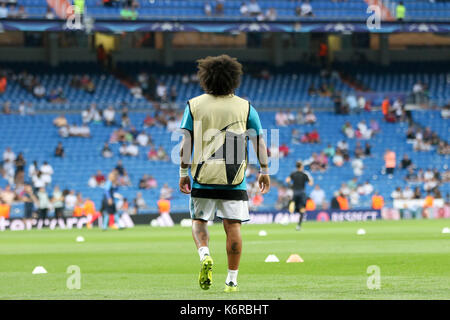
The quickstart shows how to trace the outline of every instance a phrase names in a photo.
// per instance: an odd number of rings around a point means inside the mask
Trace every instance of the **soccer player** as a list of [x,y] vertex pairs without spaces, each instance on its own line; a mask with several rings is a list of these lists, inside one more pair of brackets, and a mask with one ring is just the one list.
[[[200,83],[205,93],[188,101],[181,124],[184,134],[180,154],[181,158],[179,187],[181,192],[190,195],[190,211],[192,219],[192,235],[200,256],[201,266],[199,277],[199,284],[202,289],[208,290],[212,283],[212,271],[213,263],[208,246],[209,240],[207,222],[214,219],[216,214],[222,220],[227,239],[226,246],[228,261],[228,275],[225,282],[225,292],[237,292],[237,278],[242,246],[242,240],[240,230],[242,222],[249,220],[248,201],[245,176],[247,161],[247,141],[251,139],[261,167],[258,182],[262,194],[267,193],[270,188],[270,178],[268,174],[268,161],[266,145],[263,138],[262,129],[258,114],[250,103],[234,94],[239,85],[243,67],[237,60],[225,55],[198,60],[198,75]],[[193,180],[192,190],[188,171],[192,155],[191,173]]]
[[118,188],[118,173],[116,168],[109,173],[108,179],[103,188],[104,190],[104,194],[102,202],[101,210],[100,210],[103,215],[103,229],[105,232],[108,228],[110,215],[114,215],[116,222],[120,228],[119,221],[120,217],[116,207],[115,199],[114,194]]
[[286,183],[290,184],[293,191],[293,200],[295,204],[295,212],[299,212],[300,216],[298,224],[296,230],[300,231],[302,222],[304,217],[307,198],[305,191],[305,187],[307,182],[310,186],[314,185],[314,181],[311,175],[303,171],[303,165],[301,161],[297,161],[296,166],[296,171],[292,172],[290,176],[286,178]]

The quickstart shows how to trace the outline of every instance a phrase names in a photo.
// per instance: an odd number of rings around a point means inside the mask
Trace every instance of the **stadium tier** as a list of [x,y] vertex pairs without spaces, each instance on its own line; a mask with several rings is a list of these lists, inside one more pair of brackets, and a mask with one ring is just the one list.
[[[221,1],[223,8],[216,13],[216,1],[201,1],[161,0],[145,1],[141,0],[132,2],[138,4],[136,8],[137,19],[168,18],[175,17],[179,19],[187,18],[192,20],[221,19],[244,19],[241,8],[243,1],[237,0]],[[337,1],[325,0],[315,0],[310,2],[313,16],[303,16],[308,19],[323,20],[365,20],[368,15],[366,11],[369,4],[362,0]],[[419,0],[405,0],[406,13],[405,20],[442,21],[448,21],[450,16],[450,2]],[[294,19],[298,17],[296,8],[300,8],[303,2],[299,1],[283,0],[276,1],[258,0],[258,5],[263,13],[272,8],[276,10],[276,20]],[[85,0],[85,13],[99,19],[121,19],[122,1],[117,1],[118,5],[104,6],[101,1],[93,0]],[[28,17],[43,18],[47,11],[47,5],[45,1],[35,0],[19,0],[17,5],[24,5]],[[390,13],[395,18],[395,8],[397,1],[386,4],[386,8]],[[211,17],[205,13],[205,4],[211,4]]]
[[[130,123],[125,130],[134,126],[138,132],[144,131],[150,135],[156,149],[162,147],[170,157],[177,142],[172,141],[170,128],[163,126],[144,127],[144,120],[148,114],[155,118],[158,103],[136,98],[124,84],[112,75],[102,72],[89,64],[63,65],[57,69],[46,70],[42,65],[25,65],[27,72],[34,75],[48,91],[61,87],[68,102],[53,103],[38,98],[23,87],[20,72],[22,65],[7,64],[2,69],[9,69],[12,75],[5,93],[0,96],[0,105],[10,100],[12,112],[18,112],[20,102],[31,103],[35,111],[47,111],[33,115],[4,114],[0,116],[2,135],[0,151],[10,147],[17,154],[22,151],[28,166],[35,160],[41,165],[45,160],[50,163],[54,171],[49,191],[57,184],[64,189],[73,190],[91,198],[99,207],[103,193],[102,189],[89,187],[87,182],[99,169],[106,175],[121,159],[131,181],[129,186],[121,187],[120,193],[131,202],[140,191],[150,208],[146,211],[157,212],[156,203],[160,196],[160,189],[166,183],[173,189],[172,206],[174,212],[185,212],[188,199],[178,192],[178,166],[170,161],[148,159],[149,146],[139,147],[139,154],[134,157],[120,155],[119,151],[121,144],[111,141],[114,131],[120,127],[120,110],[124,104],[131,110],[138,109],[129,113]],[[319,154],[330,145],[334,148],[341,141],[348,141],[349,159],[342,167],[335,166],[330,156],[326,170],[311,172],[316,182],[325,191],[327,202],[331,199],[333,193],[355,177],[355,169],[352,165],[356,144],[360,142],[363,148],[367,142],[372,146],[371,155],[363,159],[364,168],[357,176],[357,185],[367,181],[383,196],[387,204],[392,201],[391,194],[397,186],[403,189],[406,185],[418,186],[425,195],[424,183],[408,183],[405,179],[408,170],[396,170],[393,177],[384,174],[384,154],[387,149],[395,150],[398,164],[404,154],[408,155],[417,169],[429,170],[437,169],[441,174],[448,169],[448,155],[438,155],[434,146],[428,151],[415,151],[413,144],[407,142],[408,122],[387,123],[379,109],[344,115],[339,115],[329,111],[315,111],[315,124],[300,124],[296,121],[282,124],[277,119],[279,112],[289,112],[295,117],[302,112],[307,102],[312,105],[333,108],[333,98],[316,95],[312,97],[307,93],[310,83],[318,87],[324,82],[335,84],[335,89],[347,94],[356,92],[338,76],[324,80],[317,70],[312,69],[292,74],[281,73],[272,75],[268,80],[258,79],[251,75],[245,75],[239,92],[247,97],[259,111],[263,127],[268,130],[269,151],[272,129],[278,129],[280,145],[286,144],[289,149],[278,169],[273,176],[277,182],[272,192],[264,196],[264,200],[259,209],[273,209],[277,204],[277,191],[295,167],[295,162],[301,158],[310,170],[311,157],[315,153]],[[430,96],[437,102],[447,102],[449,98],[448,82],[442,81],[447,75],[443,73],[431,73],[387,74],[385,80],[381,74],[374,75],[370,74],[355,76],[369,87],[373,87],[380,96],[391,90],[409,91],[416,81],[425,79],[430,86]],[[80,110],[84,110],[94,101],[102,110],[110,104],[115,107],[117,126],[105,126],[102,121],[89,123],[90,137],[61,137],[53,122],[59,111],[67,111],[66,118],[69,124],[82,126]],[[183,74],[168,73],[156,75],[158,82],[177,89],[178,116],[182,111],[188,98],[202,93],[198,83],[184,83]],[[413,111],[412,116],[416,126],[429,127],[448,143],[449,120],[443,119],[439,111]],[[367,125],[376,124],[379,132],[368,139],[348,138],[342,129],[347,122],[356,129],[363,119]],[[97,87],[93,94],[71,86],[73,76],[83,77],[86,73]],[[139,189],[138,185],[144,174],[154,176],[158,187],[148,190]],[[354,208],[371,208],[371,194],[360,196]],[[320,143],[305,143],[301,137],[316,129],[320,137]],[[101,155],[104,142],[109,142],[114,156],[106,159]],[[56,158],[53,153],[58,142],[62,142],[65,152],[65,158]],[[139,65],[128,64],[127,71],[136,78]],[[443,196],[450,192],[449,183],[438,186]],[[0,182],[0,187],[4,188],[9,183],[4,177]],[[291,104],[297,107],[289,109],[284,107]],[[264,106],[277,106],[279,111]],[[248,181],[255,181],[251,174]],[[373,107],[382,104],[375,101]]]

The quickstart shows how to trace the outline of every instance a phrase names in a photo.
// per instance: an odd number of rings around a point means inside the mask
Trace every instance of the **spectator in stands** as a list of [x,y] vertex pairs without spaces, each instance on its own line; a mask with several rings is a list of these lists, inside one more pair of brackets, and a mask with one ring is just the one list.
[[414,190],[414,199],[422,199],[422,196],[421,191],[419,187],[416,187]]
[[362,159],[358,156],[357,156],[352,160],[351,167],[352,165],[354,175],[359,177],[360,176],[363,174],[364,165]]
[[50,20],[55,19],[55,15],[53,11],[50,6],[47,6],[46,12],[45,15],[45,19],[46,19]]
[[329,158],[330,158],[334,157],[335,153],[335,148],[330,144],[328,144],[326,148],[323,151],[324,154]]
[[384,155],[385,166],[386,174],[388,174],[391,179],[394,173],[396,165],[396,153],[393,151],[389,149],[387,149]]
[[343,166],[344,162],[344,158],[339,148],[337,151],[336,149],[335,155],[333,157],[333,164],[338,167],[339,167]]
[[215,14],[219,16],[222,16],[224,13],[225,0],[216,0],[215,9]]
[[7,101],[3,104],[2,111],[2,113],[6,115],[12,114],[11,106],[11,102]]
[[44,180],[47,185],[51,183],[52,179],[52,176],[54,173],[53,167],[46,161],[45,160],[39,169],[42,175],[42,179]]
[[249,10],[248,5],[244,2],[243,2],[240,7],[240,12],[241,16],[248,17],[249,15]]
[[101,116],[99,111],[98,111],[95,103],[92,103],[88,109],[82,111],[81,115],[83,124],[87,124],[91,122],[92,121],[96,122],[100,122],[101,120]]
[[355,157],[361,157],[361,158],[365,156],[364,150],[360,142],[361,141],[357,141],[355,146],[355,150],[354,151]]
[[95,177],[95,175],[93,175],[89,178],[88,182],[88,186],[91,188],[95,188],[98,187]]
[[309,4],[309,0],[304,0],[300,7],[300,15],[303,16],[314,16],[313,9],[310,3]]
[[250,16],[255,17],[259,15],[262,11],[259,5],[256,0],[250,0],[250,3],[248,5],[248,11]]
[[[8,81],[6,75],[7,74],[0,73],[0,96],[5,92],[7,87]],[[1,6],[0,9],[1,11]]]
[[391,194],[391,198],[395,200],[400,199],[404,198],[403,197],[403,195],[400,187],[397,187]]
[[372,136],[372,130],[368,128],[368,127],[365,120],[361,120],[357,125],[357,137],[359,138],[366,139],[370,139]]
[[94,175],[96,183],[98,186],[102,186],[106,181],[106,179],[101,170],[98,170],[95,176]]
[[105,142],[104,147],[103,145],[102,151],[101,153],[104,158],[109,158],[113,156],[113,153],[107,142]]
[[161,189],[160,192],[160,199],[171,199],[172,197],[173,191],[172,187],[171,189],[167,183],[165,183]]
[[40,99],[45,97],[46,93],[46,89],[45,88],[42,84],[38,83],[34,86],[33,90],[33,94],[36,98]]
[[450,153],[450,145],[444,141],[440,141],[437,150],[438,154],[443,155],[449,155]]
[[355,95],[351,93],[352,94],[347,95],[346,100],[346,102],[349,108],[350,112],[358,112],[362,111],[359,107],[357,100]]
[[401,198],[404,199],[409,200],[414,198],[414,193],[412,189],[408,186],[406,186],[402,192]]
[[138,13],[133,5],[131,8],[130,6],[126,6],[120,10],[120,15],[123,20],[136,20],[138,16]]
[[0,4],[0,19],[6,19],[8,17],[9,13],[8,7],[7,7],[5,2],[4,2]]
[[384,206],[384,198],[380,195],[379,194],[377,190],[372,197],[372,209],[377,210],[381,210]]
[[148,207],[148,206],[143,197],[141,192],[137,192],[136,197],[133,201],[133,209],[132,213],[134,214],[138,214],[143,210],[147,209]]
[[280,158],[282,158],[288,156],[288,155],[290,151],[289,146],[288,148],[287,144],[283,143],[279,148],[279,152]]
[[317,120],[317,119],[315,115],[311,109],[309,108],[307,113],[306,114],[304,120],[305,118],[305,123],[308,124],[315,124]]
[[167,99],[167,88],[164,82],[159,82],[157,86],[156,91],[157,97],[160,102],[166,99]]
[[277,202],[275,206],[279,210],[288,208],[288,207],[293,195],[292,189],[284,187],[285,186],[280,186],[278,189],[278,197]]
[[366,181],[363,186],[363,193],[364,195],[368,195],[372,194],[372,193],[374,190],[373,186],[371,185],[369,181]]
[[162,145],[160,145],[157,151],[157,156],[158,160],[164,161],[168,161],[169,159],[169,157],[164,149]]
[[404,18],[405,20],[406,7],[404,5],[403,1],[401,1],[397,4],[396,9],[396,17],[397,21],[403,22]]
[[16,155],[12,150],[10,147],[7,147],[3,153],[3,161],[6,162],[11,162],[11,163],[15,161],[16,159]]
[[115,125],[115,111],[112,105],[111,104],[108,108],[103,111],[103,117],[105,125],[110,126]]
[[156,149],[152,146],[149,151],[147,155],[147,156],[149,160],[158,160],[158,154]]
[[354,138],[355,134],[355,132],[350,122],[347,121],[342,128],[342,130],[346,137],[350,139]]
[[68,122],[64,114],[60,114],[53,120],[53,124],[58,128],[63,127],[68,125]]
[[204,11],[205,15],[209,17],[212,16],[212,7],[210,2],[208,1],[206,1],[204,5]]
[[372,146],[368,143],[365,144],[364,153],[365,157],[371,157],[371,150]]
[[120,154],[124,156],[130,156],[134,157],[138,156],[139,152],[139,149],[136,143],[129,143],[127,144],[123,143],[119,149]]
[[310,197],[318,207],[323,208],[325,204],[325,201],[326,197],[325,192],[321,189],[319,185],[316,184],[313,190],[310,194]]
[[269,21],[276,21],[277,17],[277,12],[275,8],[272,7],[267,10],[265,15],[265,19]]
[[61,142],[58,142],[58,144],[55,149],[55,157],[60,158],[64,158],[64,148]]
[[412,160],[409,158],[407,154],[406,153],[403,157],[403,158],[400,163],[400,169],[407,169],[412,166],[413,166]]
[[278,111],[275,116],[275,119],[277,126],[286,126],[289,124],[289,120],[287,112],[282,111]]
[[301,134],[299,130],[293,128],[291,132],[291,143],[294,144],[300,144],[301,142]]

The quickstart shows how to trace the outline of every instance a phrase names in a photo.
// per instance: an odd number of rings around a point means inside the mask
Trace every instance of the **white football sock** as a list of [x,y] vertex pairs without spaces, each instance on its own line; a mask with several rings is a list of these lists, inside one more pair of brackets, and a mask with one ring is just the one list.
[[200,257],[200,260],[204,260],[203,259],[205,255],[210,255],[209,248],[205,246],[203,247],[198,248],[198,252]]
[[232,282],[236,285],[237,285],[237,282],[238,270],[228,270],[228,274],[227,277],[226,282],[228,285],[231,281]]

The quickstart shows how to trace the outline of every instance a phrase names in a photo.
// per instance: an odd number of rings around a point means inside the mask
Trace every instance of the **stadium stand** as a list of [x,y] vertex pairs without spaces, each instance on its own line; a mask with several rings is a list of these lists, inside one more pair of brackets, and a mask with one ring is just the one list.
[[[121,120],[120,113],[123,107],[137,111],[128,113],[131,124],[125,125],[128,132],[133,125],[139,133],[142,129],[150,135],[157,150],[161,145],[169,157],[175,144],[165,123],[173,114],[176,123],[187,99],[201,93],[198,83],[183,80],[184,74],[160,73],[157,67],[148,68],[154,72],[159,83],[164,82],[167,88],[175,87],[178,93],[175,113],[164,111],[164,103],[135,98],[127,87],[127,82],[97,68],[91,64],[65,64],[55,69],[49,69],[43,65],[6,64],[1,70],[9,70],[6,91],[0,97],[0,104],[5,114],[0,116],[3,137],[0,142],[0,152],[9,147],[17,154],[22,152],[27,162],[26,179],[28,174],[28,167],[35,159],[40,166],[45,160],[49,162],[54,171],[49,191],[57,184],[63,189],[74,190],[90,197],[99,207],[102,194],[101,188],[88,187],[88,179],[99,170],[105,174],[122,160],[132,184],[121,188],[121,194],[130,201],[136,197],[137,192],[141,191],[149,207],[147,211],[157,212],[156,202],[159,198],[161,188],[165,183],[176,191],[178,183],[178,167],[168,160],[148,160],[149,146],[139,148],[139,155],[135,157],[119,155],[120,143],[110,143],[113,154],[112,158],[104,158],[101,153],[104,143],[110,141],[114,131],[120,127]],[[364,148],[366,142],[372,146],[371,155],[362,159],[364,166],[362,172],[357,174],[357,185],[368,181],[390,204],[392,192],[398,187],[419,186],[424,195],[426,186],[423,181],[417,182],[406,181],[407,170],[396,169],[393,177],[384,174],[384,154],[387,149],[394,150],[398,164],[405,153],[416,167],[416,173],[436,169],[442,177],[448,169],[448,154],[438,154],[436,145],[439,141],[430,140],[427,144],[429,151],[417,151],[414,143],[407,143],[407,134],[412,130],[425,136],[425,128],[430,126],[443,142],[448,143],[448,118],[444,120],[438,111],[412,111],[412,122],[408,124],[404,109],[399,117],[403,121],[388,123],[379,109],[363,110],[344,115],[338,115],[329,111],[319,111],[320,107],[333,108],[333,98],[308,94],[309,84],[319,87],[324,81],[344,94],[362,95],[343,82],[340,74],[324,78],[318,69],[306,68],[294,74],[288,65],[285,72],[275,74],[268,68],[269,79],[256,78],[254,74],[245,76],[239,92],[248,97],[259,111],[263,127],[267,129],[269,142],[272,129],[279,129],[280,145],[286,144],[289,150],[283,160],[283,164],[274,175],[275,181],[274,191],[266,195],[260,209],[269,209],[277,205],[277,192],[299,159],[303,160],[325,193],[328,203],[335,192],[355,177],[355,169],[352,165],[358,140]],[[433,67],[428,68],[429,74],[417,73],[402,74],[400,67],[385,76],[368,70],[359,72],[354,76],[381,97],[388,91],[397,90],[406,95],[417,80],[429,84],[431,101],[442,107],[449,98],[448,82],[442,81],[447,75],[442,72],[433,72]],[[112,104],[116,110],[116,126],[106,126],[101,122],[89,122],[90,137],[61,137],[53,123],[58,113],[64,112],[69,124],[83,125],[80,110],[84,110],[94,101],[101,110]],[[325,171],[314,171],[310,163],[313,153],[320,154],[330,144],[334,149],[342,139],[348,142],[349,158],[341,167],[334,166],[332,156]],[[52,103],[44,99],[39,99],[25,89],[20,74],[23,69],[44,85],[47,91],[61,87],[67,102]],[[346,137],[342,129],[347,122],[356,129],[363,119],[368,126],[372,121],[380,132],[367,139]],[[293,119],[310,103],[316,119],[314,125],[290,120],[284,124],[277,123],[277,114],[281,112]],[[71,87],[71,79],[76,75],[82,77],[87,74],[96,86],[95,94]],[[320,138],[320,143],[305,143],[294,140],[293,128],[297,130],[299,140],[316,128]],[[177,192],[172,193],[172,211],[185,211],[187,199]],[[158,184],[157,188],[142,190],[137,186],[144,173],[153,176]],[[371,195],[361,195],[354,208],[366,208],[371,206]],[[164,124],[147,127],[143,125],[147,115],[157,119],[162,116]],[[141,64],[127,64],[128,74],[137,78]],[[65,158],[54,157],[54,151],[58,142],[62,142],[65,152]],[[35,114],[29,114],[19,107],[22,101],[32,104]],[[447,195],[450,190],[448,182],[437,186],[443,196]],[[0,181],[0,187],[4,189],[8,185],[7,173],[3,169],[3,177]],[[381,103],[381,99],[373,99],[373,106],[378,107]],[[254,182],[252,170],[248,181]],[[4,107],[11,102],[10,112]],[[192,66],[182,70],[194,70]],[[281,150],[269,150],[275,154]]]
[[[216,1],[202,1],[198,0],[192,1],[170,0],[154,0],[150,1],[134,1],[138,15],[136,19],[149,19],[159,17],[196,20],[215,19],[243,19],[240,8],[243,2],[239,0],[228,0],[224,2],[224,7],[219,14],[215,14]],[[366,11],[369,1],[355,0],[342,1],[320,0],[313,0],[311,4],[313,16],[302,16],[303,19],[328,20],[365,20],[368,15]],[[419,19],[423,21],[449,21],[450,3],[446,2],[419,0],[407,0],[403,1],[406,8],[406,15],[405,20]],[[276,20],[296,19],[296,8],[301,6],[302,2],[298,1],[284,0],[275,1],[257,0],[264,17],[270,8],[276,9]],[[85,13],[97,19],[121,19],[122,1],[118,1],[119,5],[105,6],[97,0],[85,0]],[[47,5],[44,1],[36,0],[17,0],[18,6],[24,6],[27,16],[31,18],[43,18],[47,12]],[[211,4],[212,17],[206,16],[205,11],[205,3]],[[393,17],[395,17],[395,9],[397,2],[392,2],[388,9]],[[260,21],[268,18],[260,17]]]

